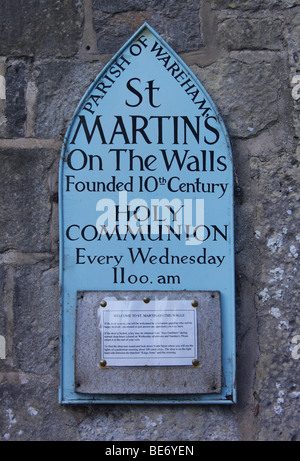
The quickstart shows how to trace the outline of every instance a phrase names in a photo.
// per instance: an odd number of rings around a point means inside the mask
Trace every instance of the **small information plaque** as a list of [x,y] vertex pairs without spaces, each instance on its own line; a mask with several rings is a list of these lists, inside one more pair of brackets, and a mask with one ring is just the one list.
[[197,328],[196,309],[192,307],[190,301],[166,300],[154,300],[147,303],[136,300],[124,300],[108,299],[98,311],[99,318],[100,348],[100,357],[109,366],[169,366],[192,365],[192,361],[197,358]]

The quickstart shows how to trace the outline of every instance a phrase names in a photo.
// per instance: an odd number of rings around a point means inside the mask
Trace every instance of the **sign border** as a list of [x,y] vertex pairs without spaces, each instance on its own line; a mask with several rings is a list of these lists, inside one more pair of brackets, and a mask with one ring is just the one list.
[[[59,271],[60,293],[60,365],[59,404],[66,404],[137,404],[231,404],[236,403],[236,359],[235,355],[236,347],[235,307],[233,304],[230,314],[226,313],[227,329],[227,336],[223,339],[230,352],[230,363],[223,363],[223,378],[224,382],[221,393],[213,397],[209,394],[201,394],[185,396],[159,395],[138,398],[136,395],[80,395],[74,391],[74,349],[76,305],[73,312],[67,314],[72,316],[72,325],[66,326],[65,315],[66,306],[63,305],[64,268],[63,226],[63,200],[59,207],[59,220],[60,224],[59,235],[59,250],[60,260]],[[218,121],[223,132],[231,158],[232,163],[232,153],[230,140],[222,118],[219,113],[214,102],[201,83],[187,65],[167,43],[145,22],[131,37],[104,67],[87,90],[79,103],[68,126],[62,146],[59,173],[59,198],[63,197],[62,189],[63,181],[63,165],[66,161],[65,151],[72,127],[75,119],[85,103],[92,89],[96,85],[116,59],[121,56],[125,49],[147,28],[162,45],[173,55],[175,54],[178,61],[195,83],[203,92],[218,117]],[[235,291],[234,270],[233,268],[232,281],[232,292],[235,299]],[[232,238],[234,238],[234,229],[232,229]],[[232,197],[232,210],[233,208],[233,195]]]

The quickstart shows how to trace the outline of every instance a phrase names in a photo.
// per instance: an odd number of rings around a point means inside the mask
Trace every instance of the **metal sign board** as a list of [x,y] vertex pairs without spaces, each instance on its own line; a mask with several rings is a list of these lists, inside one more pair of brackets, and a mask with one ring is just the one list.
[[[211,98],[189,68],[149,25],[144,24],[104,68],[83,97],[70,123],[62,149],[60,170],[60,243],[61,321],[61,370],[60,403],[231,403],[235,400],[234,252],[233,225],[233,171],[230,141],[223,122]],[[151,386],[155,382],[162,385]]]
[[221,392],[222,385],[221,368],[221,325],[220,294],[216,292],[161,292],[143,292],[144,297],[140,298],[133,292],[92,292],[78,292],[75,350],[75,388],[78,393],[98,394],[100,389],[103,394],[121,394],[134,395],[140,399],[147,395],[155,395],[168,394],[189,396],[205,392],[213,395]]

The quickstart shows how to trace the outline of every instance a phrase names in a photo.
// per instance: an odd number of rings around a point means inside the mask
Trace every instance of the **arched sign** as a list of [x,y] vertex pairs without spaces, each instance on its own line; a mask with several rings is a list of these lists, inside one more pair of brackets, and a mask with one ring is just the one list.
[[144,24],[104,68],[81,100],[68,129],[62,150],[60,172],[60,263],[62,335],[61,346],[61,376],[60,399],[62,403],[90,402],[103,403],[226,403],[235,401],[234,277],[233,200],[233,169],[230,142],[222,120],[211,98],[187,66],[148,24]]

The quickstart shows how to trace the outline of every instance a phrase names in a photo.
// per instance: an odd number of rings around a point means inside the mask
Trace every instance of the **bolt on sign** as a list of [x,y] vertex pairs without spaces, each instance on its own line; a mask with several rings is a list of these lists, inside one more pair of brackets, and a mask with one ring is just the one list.
[[229,138],[221,118],[211,98],[189,68],[149,25],[144,24],[103,69],[83,97],[72,119],[63,145],[60,168],[60,275],[61,287],[61,374],[60,403],[231,403],[235,401],[234,253],[233,228],[233,164]]

